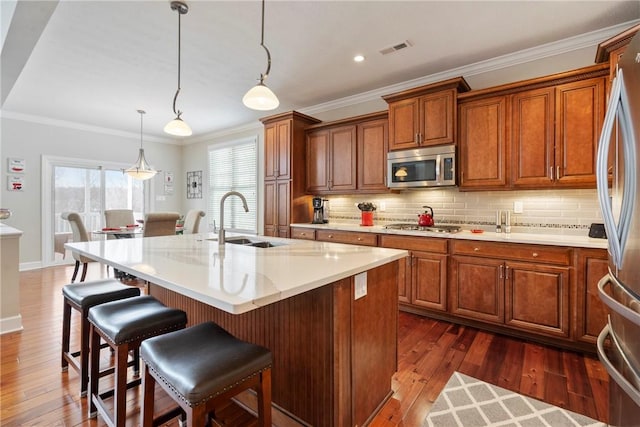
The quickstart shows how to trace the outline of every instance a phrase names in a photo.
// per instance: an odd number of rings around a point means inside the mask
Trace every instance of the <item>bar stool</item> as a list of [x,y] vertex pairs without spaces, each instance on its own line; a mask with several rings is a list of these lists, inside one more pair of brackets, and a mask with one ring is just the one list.
[[[213,322],[206,322],[186,329],[145,340],[142,344],[140,351],[143,362],[143,385],[144,393],[142,410],[144,427],[160,425],[185,411],[187,418],[187,426],[203,426],[207,420],[208,415],[220,401],[226,400],[249,388],[256,388],[258,400],[258,426],[271,426],[271,373],[272,355],[268,349],[238,339]],[[180,406],[161,417],[153,419],[154,405],[154,394],[156,381]]]
[[[110,426],[125,426],[126,412],[126,390],[141,384],[140,378],[127,382],[128,355],[130,351],[139,351],[140,343],[145,339],[184,328],[188,320],[185,311],[167,307],[151,296],[140,296],[124,300],[111,302],[92,307],[89,311],[88,320],[91,326],[90,341],[90,394],[89,417],[94,419],[99,412],[106,424]],[[99,394],[99,352],[92,351],[100,345],[101,338],[115,351],[115,371],[114,388],[103,392]],[[113,396],[113,414],[109,413],[105,400]]]
[[[90,326],[87,318],[89,309],[94,306],[107,302],[138,296],[141,292],[138,288],[127,286],[114,279],[102,279],[82,283],[65,285],[62,290],[63,296],[63,317],[61,363],[62,371],[67,371],[70,365],[80,375],[81,391],[81,396],[86,396],[89,376],[88,362],[89,358],[89,338]],[[80,351],[69,352],[70,345],[71,313],[72,308],[78,311],[81,317],[80,331],[81,339]],[[138,360],[134,360],[138,366]],[[78,362],[78,355],[81,360]]]

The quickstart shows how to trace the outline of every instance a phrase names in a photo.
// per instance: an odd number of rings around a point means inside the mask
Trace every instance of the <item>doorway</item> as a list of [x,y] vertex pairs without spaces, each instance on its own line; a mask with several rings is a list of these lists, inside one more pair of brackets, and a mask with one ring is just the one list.
[[[104,225],[104,209],[132,209],[136,219],[143,219],[145,209],[145,182],[133,179],[121,171],[127,166],[116,164],[105,164],[87,160],[47,157],[43,162],[43,180],[48,181],[42,185],[44,190],[43,217],[43,264],[46,266],[72,262],[71,254],[64,248],[64,244],[72,240],[70,224],[61,218],[62,213],[68,211],[77,212],[81,217],[88,232],[101,229]],[[102,238],[95,235],[91,235],[92,240]]]

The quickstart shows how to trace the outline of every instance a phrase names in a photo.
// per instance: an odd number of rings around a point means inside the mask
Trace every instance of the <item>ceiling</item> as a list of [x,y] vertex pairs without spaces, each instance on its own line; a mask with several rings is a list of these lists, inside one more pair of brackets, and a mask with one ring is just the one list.
[[[240,99],[266,69],[266,56],[260,45],[260,1],[193,1],[188,1],[190,12],[182,17],[182,88],[176,105],[194,131],[193,138],[253,123],[260,117],[294,109],[299,110],[474,63],[635,20],[640,18],[640,1],[363,1],[266,1],[265,42],[272,54],[272,69],[266,83],[280,98],[280,108],[271,112],[255,112],[244,107]],[[145,109],[145,136],[167,139],[161,128],[173,118],[172,103],[177,84],[177,13],[171,10],[168,0],[134,1],[19,1],[13,11],[11,26],[3,32],[2,71],[2,113],[130,133],[139,133],[138,109]],[[413,46],[384,56],[378,51],[406,40]],[[352,59],[359,52],[367,59],[357,64]]]

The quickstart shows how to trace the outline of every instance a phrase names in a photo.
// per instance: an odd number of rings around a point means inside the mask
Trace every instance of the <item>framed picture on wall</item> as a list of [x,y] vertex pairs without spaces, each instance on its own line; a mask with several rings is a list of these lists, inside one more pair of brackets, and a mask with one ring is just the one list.
[[187,199],[197,199],[202,198],[202,171],[188,171],[187,174]]
[[13,174],[18,173],[24,173],[25,167],[25,159],[19,158],[8,158],[8,172]]

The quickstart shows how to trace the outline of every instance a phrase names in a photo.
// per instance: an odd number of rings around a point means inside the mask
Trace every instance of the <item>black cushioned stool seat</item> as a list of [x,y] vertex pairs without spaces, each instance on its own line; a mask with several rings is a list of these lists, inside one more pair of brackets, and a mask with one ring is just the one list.
[[[140,385],[140,378],[127,383],[127,358],[129,351],[138,352],[141,343],[144,339],[185,328],[187,321],[187,317],[184,311],[167,307],[151,296],[140,296],[124,300],[106,303],[90,308],[88,318],[91,325],[91,348],[98,347],[101,338],[115,350],[115,376],[114,389],[98,394],[99,370],[99,353],[91,351],[90,378],[90,399],[89,416],[93,418],[99,412],[108,426],[125,426],[126,410],[126,389]],[[110,414],[103,399],[114,396],[114,417]]]
[[[255,388],[258,396],[258,426],[271,426],[271,373],[272,355],[268,349],[238,339],[213,322],[206,322],[186,329],[145,340],[141,345],[140,354],[144,362],[144,373],[143,426],[157,425],[167,421],[167,417],[153,420],[154,391],[156,380],[170,396],[176,401],[187,415],[188,426],[202,426],[218,401],[229,398],[249,388]],[[179,412],[175,410],[170,416],[176,416]]]
[[[117,280],[108,278],[86,282],[65,285],[62,290],[63,296],[63,317],[61,363],[62,371],[67,371],[69,365],[80,374],[81,396],[86,396],[89,377],[89,370],[88,366],[89,356],[89,340],[90,326],[88,320],[88,312],[91,307],[107,302],[115,301],[140,295],[140,291],[137,287],[126,286]],[[80,330],[81,340],[80,351],[69,352],[70,343],[71,315],[72,308],[78,311],[81,317]],[[79,355],[80,361],[76,360]],[[136,364],[140,365],[136,359]]]

